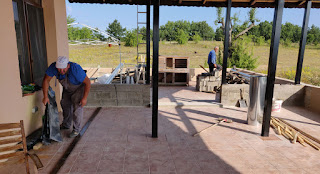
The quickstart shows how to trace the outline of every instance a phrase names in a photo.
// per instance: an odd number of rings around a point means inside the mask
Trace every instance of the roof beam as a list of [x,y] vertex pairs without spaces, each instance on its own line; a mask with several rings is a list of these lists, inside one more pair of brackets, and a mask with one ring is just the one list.
[[251,0],[250,5],[253,6],[257,1],[258,0]]
[[206,4],[207,0],[203,0],[203,4]]

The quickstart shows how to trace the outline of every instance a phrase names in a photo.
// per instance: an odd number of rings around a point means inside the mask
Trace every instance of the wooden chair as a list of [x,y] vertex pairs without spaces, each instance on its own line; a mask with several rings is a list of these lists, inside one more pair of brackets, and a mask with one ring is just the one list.
[[24,160],[25,165],[27,174],[30,174],[29,162],[28,161],[28,156],[32,159],[35,165],[34,170],[35,168],[35,173],[37,173],[38,169],[42,168],[43,166],[40,160],[36,154],[31,154],[27,152],[26,136],[25,136],[23,120],[21,120],[20,123],[12,123],[0,124],[0,143],[1,147],[0,148],[0,152],[8,152],[5,154],[0,155],[0,160],[7,159],[11,160],[11,159],[16,162],[18,160]]

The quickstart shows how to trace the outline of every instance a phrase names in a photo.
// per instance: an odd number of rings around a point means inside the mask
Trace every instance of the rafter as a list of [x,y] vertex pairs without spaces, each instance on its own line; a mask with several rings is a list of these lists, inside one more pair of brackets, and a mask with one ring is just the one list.
[[299,6],[303,5],[306,1],[307,0],[303,0],[303,1],[299,3]]
[[258,0],[251,0],[250,5],[253,6],[257,1]]
[[203,0],[203,4],[206,4],[207,0]]

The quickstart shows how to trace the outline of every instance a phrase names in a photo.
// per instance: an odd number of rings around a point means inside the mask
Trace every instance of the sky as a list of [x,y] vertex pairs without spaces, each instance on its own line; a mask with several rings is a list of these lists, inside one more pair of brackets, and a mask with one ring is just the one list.
[[[101,4],[90,4],[70,3],[66,0],[67,15],[71,15],[77,22],[88,25],[92,27],[96,27],[105,32],[107,25],[117,19],[122,26],[128,29],[132,29],[137,27],[137,5],[123,5]],[[216,7],[178,7],[160,6],[160,26],[165,24],[169,21],[174,21],[183,20],[199,22],[200,21],[206,21],[209,25],[215,29],[218,27],[213,23],[217,18]],[[304,9],[284,9],[282,23],[289,22],[301,26],[303,21]],[[271,22],[273,19],[274,9],[270,8],[258,8],[256,17],[262,22],[266,20]],[[320,27],[320,9],[311,9],[309,24],[309,28],[313,25]],[[240,21],[244,21],[248,19],[248,14],[249,8],[232,8],[231,13],[232,17],[236,13],[238,14]],[[146,22],[146,14],[139,14],[139,22]],[[145,6],[139,6],[139,11],[146,11]],[[152,27],[152,22],[153,14],[151,5],[151,29]],[[226,10],[222,12],[224,17]],[[139,25],[141,28],[143,25]]]

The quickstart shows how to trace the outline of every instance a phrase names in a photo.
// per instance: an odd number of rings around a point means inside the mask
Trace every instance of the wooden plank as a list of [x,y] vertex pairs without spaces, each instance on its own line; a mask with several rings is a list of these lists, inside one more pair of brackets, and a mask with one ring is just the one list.
[[286,124],[300,133],[310,139],[320,144],[320,140],[310,135],[296,127],[292,125],[280,118],[276,118],[278,119],[282,122]]
[[0,155],[0,160],[5,159],[7,159],[13,157],[20,157],[24,156],[24,152],[23,151],[19,151],[17,152],[11,153]]
[[23,144],[17,144],[17,145],[2,147],[0,147],[0,152],[8,151],[22,149],[23,148]]
[[22,141],[22,137],[17,137],[19,138],[13,138],[0,140],[0,145],[8,144],[13,143],[18,143]]
[[2,166],[15,165],[19,164],[24,163],[24,156],[19,156],[17,157],[11,158],[4,162],[0,162],[0,169]]
[[7,123],[5,124],[0,124],[0,130],[12,129],[16,128],[20,128],[20,123]]
[[0,137],[6,137],[10,136],[21,135],[21,131],[19,130],[14,130],[12,131],[2,132],[0,133]]
[[25,156],[25,160],[26,170],[27,174],[30,174],[29,162],[28,161],[27,147],[26,138],[24,130],[24,125],[23,120],[20,120],[20,124],[22,137],[23,147],[23,151]]

